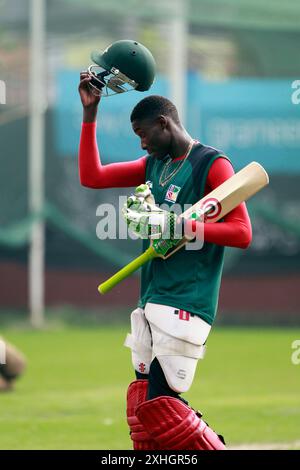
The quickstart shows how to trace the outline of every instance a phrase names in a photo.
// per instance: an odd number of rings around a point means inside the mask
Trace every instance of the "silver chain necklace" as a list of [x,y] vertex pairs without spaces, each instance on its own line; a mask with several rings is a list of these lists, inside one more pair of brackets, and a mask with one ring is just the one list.
[[167,176],[167,172],[169,168],[173,161],[171,157],[170,156],[164,166],[159,179],[159,185],[163,187],[177,174],[184,164],[190,153],[192,149],[195,142],[194,140],[191,140],[187,149],[186,153],[184,157],[176,168],[168,175]]

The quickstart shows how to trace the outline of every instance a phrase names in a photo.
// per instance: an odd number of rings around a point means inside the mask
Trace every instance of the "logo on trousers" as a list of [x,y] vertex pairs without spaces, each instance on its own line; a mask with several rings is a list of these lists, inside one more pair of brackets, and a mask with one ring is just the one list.
[[176,374],[177,377],[183,380],[186,378],[186,370],[182,369],[179,369]]
[[193,317],[194,315],[189,312],[186,311],[182,309],[176,309],[175,311],[174,309],[174,314],[177,315],[178,315],[179,320],[189,321],[191,316]]

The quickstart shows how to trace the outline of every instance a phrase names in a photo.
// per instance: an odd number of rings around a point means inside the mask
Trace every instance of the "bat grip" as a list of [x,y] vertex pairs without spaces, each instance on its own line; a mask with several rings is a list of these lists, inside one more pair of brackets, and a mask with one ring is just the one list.
[[130,275],[144,264],[150,260],[156,257],[157,255],[155,251],[151,245],[144,253],[135,259],[115,274],[110,278],[98,286],[98,289],[101,294],[104,294],[111,290],[111,289],[124,279]]

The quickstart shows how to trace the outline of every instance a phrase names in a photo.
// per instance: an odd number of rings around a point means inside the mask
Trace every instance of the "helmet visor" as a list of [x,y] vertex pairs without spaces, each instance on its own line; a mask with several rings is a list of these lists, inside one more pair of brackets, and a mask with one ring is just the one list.
[[118,69],[112,68],[110,71],[100,66],[96,65],[90,65],[88,68],[88,72],[92,79],[90,83],[89,82],[90,86],[95,93],[96,94],[103,94],[104,96],[108,96],[134,90],[138,85],[136,82],[130,79],[125,75],[121,73]]

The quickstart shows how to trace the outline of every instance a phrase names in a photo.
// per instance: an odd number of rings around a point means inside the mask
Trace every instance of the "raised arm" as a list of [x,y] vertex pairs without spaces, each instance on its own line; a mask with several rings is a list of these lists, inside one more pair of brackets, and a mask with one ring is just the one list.
[[96,136],[96,122],[98,106],[100,101],[100,96],[95,96],[91,91],[88,85],[90,78],[86,72],[82,72],[80,76],[79,92],[83,107],[83,120],[79,148],[79,175],[81,184],[86,187],[99,189],[115,187],[127,187],[136,186],[145,182],[146,156],[134,161],[102,165],[101,163]]

